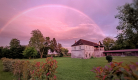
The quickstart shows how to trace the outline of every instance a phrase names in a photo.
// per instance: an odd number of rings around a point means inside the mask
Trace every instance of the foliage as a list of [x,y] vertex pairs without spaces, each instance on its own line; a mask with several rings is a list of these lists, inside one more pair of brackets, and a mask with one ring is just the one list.
[[8,58],[20,58],[20,59],[24,57],[22,53],[25,49],[25,46],[20,46],[18,47],[11,47],[10,50],[10,56],[9,54],[10,57]]
[[3,70],[3,71],[8,72],[9,71],[13,71],[13,69],[12,65],[15,61],[16,60],[6,58],[2,58]]
[[112,62],[108,65],[110,65],[110,67],[107,66],[103,67],[96,67],[91,70],[92,72],[96,73],[96,78],[98,78],[100,80],[137,80],[138,78],[138,73],[137,75],[138,71],[138,63],[135,63],[131,62],[131,64],[127,65],[127,63],[124,67],[122,64],[122,62],[117,63],[119,62]]
[[56,52],[58,53],[61,58],[63,55],[61,51],[61,47],[63,46],[59,43],[58,43]]
[[27,48],[23,51],[23,55],[29,58],[30,59],[32,55],[33,57],[37,55],[37,50],[33,47],[25,47]]
[[19,40],[15,38],[13,38],[10,42],[10,47],[19,47],[20,45],[20,40]]
[[16,60],[15,61],[12,65],[13,69],[12,73],[13,71],[14,76],[16,76],[18,80],[20,80],[23,73],[24,61]]
[[104,37],[103,43],[105,50],[110,50],[112,46],[113,46],[115,41],[112,39],[108,37],[106,37],[105,39]]
[[44,61],[46,61],[45,63],[41,62],[42,63],[38,62],[34,62],[30,63],[29,61],[17,60],[5,58],[2,58],[3,66],[5,71],[9,71],[13,72],[14,76],[17,76],[15,77],[19,80],[23,79],[21,80],[45,80],[43,79],[48,80],[56,80],[55,72],[57,67],[57,61],[50,57],[49,57]]
[[36,51],[37,49],[40,54],[41,59],[43,56],[43,52],[39,50],[44,47],[44,43],[45,39],[44,39],[43,35],[40,30],[36,29],[38,30],[34,30],[31,32],[32,36],[30,39],[29,44],[30,47],[35,47]]
[[109,63],[112,62],[112,57],[113,56],[110,55],[106,56],[106,61],[107,59]]
[[117,8],[119,12],[115,17],[116,18],[120,19],[119,20],[119,24],[116,28],[120,33],[118,34],[117,39],[117,45],[115,45],[121,49],[127,48],[126,49],[138,48],[138,14],[137,16],[138,12],[138,0],[133,0],[133,3],[130,4],[126,3],[126,4],[122,6]]
[[22,75],[22,79],[25,80],[29,80],[31,76],[30,77],[30,73],[31,65],[30,67],[31,63],[28,61],[24,61],[23,65],[23,69],[21,70],[23,70]]
[[13,47],[11,47],[11,48],[7,46],[5,47],[1,50],[1,57],[14,58],[21,58],[19,59],[23,58],[22,51],[24,51],[25,47],[26,46]]
[[2,51],[3,47],[0,47],[0,58],[2,58]]
[[55,71],[57,67],[57,61],[56,60],[52,60],[54,59],[49,57],[46,59],[46,63],[41,62],[43,63],[38,62],[32,65],[33,67],[31,68],[34,68],[30,71],[31,75],[31,79],[34,80],[38,80],[36,79],[43,80],[43,79],[50,80],[55,80],[56,78],[55,74],[54,76],[55,72]]
[[2,50],[2,57],[8,57],[9,58],[13,56],[10,54],[11,52],[8,46],[6,48],[5,46]]
[[68,51],[69,50],[63,47],[61,47],[61,52],[63,55],[67,55]]

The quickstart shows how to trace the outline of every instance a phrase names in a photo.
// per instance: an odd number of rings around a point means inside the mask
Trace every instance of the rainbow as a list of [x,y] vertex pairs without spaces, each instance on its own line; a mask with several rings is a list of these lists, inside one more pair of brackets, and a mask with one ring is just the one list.
[[18,18],[24,14],[25,14],[36,9],[47,7],[59,7],[69,9],[77,12],[83,15],[88,18],[91,22],[95,24],[93,20],[86,15],[80,11],[71,7],[60,5],[41,5],[43,6],[39,6],[31,8],[22,12],[16,16],[15,16],[10,20],[1,28],[0,33],[11,23]]

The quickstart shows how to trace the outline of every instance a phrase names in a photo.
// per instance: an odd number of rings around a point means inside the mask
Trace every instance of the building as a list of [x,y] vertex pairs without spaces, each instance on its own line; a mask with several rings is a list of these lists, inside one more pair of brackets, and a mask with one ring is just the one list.
[[98,44],[96,43],[81,39],[79,40],[72,45],[71,56],[71,58],[77,58],[88,59],[92,57],[92,56],[95,57],[102,57],[103,55],[104,50],[104,46],[102,45],[100,41],[99,42]]
[[138,49],[126,49],[124,50],[113,50],[105,51],[103,52],[104,56],[110,55],[113,56],[138,56]]

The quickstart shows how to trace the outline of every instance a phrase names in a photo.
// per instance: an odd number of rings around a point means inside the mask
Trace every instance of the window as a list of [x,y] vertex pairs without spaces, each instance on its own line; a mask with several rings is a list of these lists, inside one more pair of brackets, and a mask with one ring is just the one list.
[[81,49],[81,46],[79,46],[79,49]]
[[76,47],[73,48],[76,50]]

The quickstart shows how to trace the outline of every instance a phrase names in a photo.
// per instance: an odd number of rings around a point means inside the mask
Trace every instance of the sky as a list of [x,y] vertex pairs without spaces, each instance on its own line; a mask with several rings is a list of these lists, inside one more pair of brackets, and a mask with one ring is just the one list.
[[61,43],[63,47],[68,48],[70,51],[72,45],[77,41],[80,39],[82,39],[98,43],[98,41],[102,41],[105,37],[110,37],[115,39],[114,37],[118,35],[116,28],[116,27],[119,23],[119,20],[115,18],[115,17],[118,13],[117,7],[120,6],[124,5],[126,3],[130,3],[133,1],[131,0],[0,0],[0,46],[4,46],[9,45],[11,39],[16,38],[20,40],[21,45],[27,45],[31,36],[31,31],[34,30],[39,29],[42,33],[44,37],[56,38],[57,42]]

